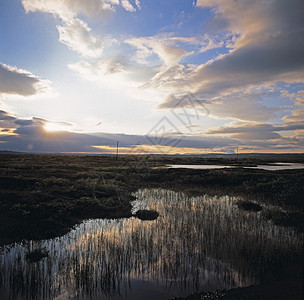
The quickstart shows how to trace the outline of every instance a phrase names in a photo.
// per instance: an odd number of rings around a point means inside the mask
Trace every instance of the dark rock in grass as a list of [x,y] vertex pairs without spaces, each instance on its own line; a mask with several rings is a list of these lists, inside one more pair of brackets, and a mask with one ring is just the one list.
[[41,249],[37,249],[32,251],[26,254],[26,259],[31,262],[37,262],[41,260],[43,258],[48,256],[48,251]]
[[257,212],[262,210],[262,207],[261,206],[257,204],[252,202],[243,201],[239,201],[235,204],[237,204],[238,208],[248,211],[250,211]]
[[136,217],[142,220],[154,220],[158,218],[159,214],[157,211],[153,210],[139,210],[133,215]]

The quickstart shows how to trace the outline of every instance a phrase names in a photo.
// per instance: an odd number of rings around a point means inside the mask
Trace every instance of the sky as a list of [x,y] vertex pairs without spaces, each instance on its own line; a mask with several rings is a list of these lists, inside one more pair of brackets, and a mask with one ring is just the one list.
[[120,154],[180,154],[235,153],[237,148],[240,153],[304,153],[304,0],[298,0],[50,0],[0,0],[0,150],[33,152],[68,153],[115,153],[118,141]]

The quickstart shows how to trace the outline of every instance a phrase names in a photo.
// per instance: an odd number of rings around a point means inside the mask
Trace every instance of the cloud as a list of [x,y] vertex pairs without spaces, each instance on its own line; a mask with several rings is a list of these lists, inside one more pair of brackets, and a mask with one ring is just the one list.
[[268,87],[279,82],[304,82],[304,41],[303,37],[304,31],[304,20],[301,13],[304,9],[304,2],[296,0],[287,1],[277,0],[227,1],[223,0],[209,1],[202,0],[197,2],[197,6],[204,8],[212,8],[214,16],[210,26],[217,26],[218,30],[224,33],[228,31],[233,38],[232,48],[228,53],[223,54],[208,62],[191,68],[184,80],[173,80],[183,75],[182,68],[175,68],[176,72],[173,77],[168,77],[166,72],[158,74],[151,82],[152,85],[174,88],[178,86],[179,90],[188,90],[204,98],[210,98],[227,95],[261,86]]
[[294,103],[296,107],[297,108],[291,111],[291,115],[287,115],[282,118],[282,120],[288,124],[290,123],[294,124],[295,123],[302,123],[304,119],[304,91],[302,90],[299,91],[294,93],[290,93],[286,90],[281,93],[286,97],[291,98]]
[[[210,152],[210,148],[204,148],[182,147],[169,146],[159,145],[151,145],[135,145],[131,147],[119,147],[119,153],[125,155],[132,155],[130,154],[137,155],[135,154],[144,155],[152,154],[159,155],[167,154],[174,155],[178,154],[183,155],[189,155],[206,153]],[[92,146],[95,148],[103,151],[107,151],[108,153],[115,154],[117,150],[116,151],[116,146]],[[212,148],[213,153],[219,153],[226,152],[228,149],[221,147],[217,148]]]
[[264,104],[258,94],[252,93],[243,93],[235,93],[230,95],[217,97],[212,99],[208,102],[205,105],[210,112],[210,115],[220,118],[229,119],[234,119],[246,121],[259,122],[264,122],[269,120],[275,117],[275,113],[278,109],[274,107],[268,107]]
[[[190,78],[190,80],[196,91],[203,93],[207,96],[211,96],[225,92],[234,92],[240,89],[249,88],[257,86],[265,86],[276,83],[280,81],[291,82],[304,81],[304,59],[302,53],[304,53],[304,42],[297,42],[298,45],[294,45],[291,36],[285,39],[283,43],[280,37],[273,39],[268,48],[261,45],[251,45],[234,51],[214,61],[200,67]],[[293,38],[296,40],[301,36],[297,36]]]
[[82,78],[87,81],[88,80],[94,82],[98,85],[106,89],[111,89],[121,93],[126,97],[133,100],[159,102],[161,98],[159,91],[155,89],[143,88],[144,83],[151,79],[158,71],[160,67],[152,67],[132,62],[126,57],[122,56],[115,56],[113,57],[108,57],[92,61],[88,61],[84,60],[68,65],[69,68],[75,72]]
[[132,4],[127,0],[121,0],[121,4],[123,8],[127,11],[134,12],[132,11],[136,11],[136,10]]
[[300,109],[297,109],[292,111],[292,115],[290,116],[286,116],[282,118],[282,119],[288,123],[296,123],[303,122],[304,118],[304,108]]
[[0,120],[3,121],[3,120],[6,121],[14,121],[17,119],[11,115],[7,112],[2,110],[0,110]]
[[22,0],[22,4],[26,12],[35,12],[39,11],[52,14],[59,17],[65,21],[68,21],[74,18],[79,14],[84,14],[88,16],[103,16],[106,14],[115,10],[115,6],[119,5],[119,0],[59,0]]
[[225,43],[224,39],[223,41],[223,36],[221,36],[222,40],[218,40],[218,38],[211,38],[209,35],[205,34],[203,40],[202,39],[202,44],[200,49],[200,53],[208,51],[214,49],[224,47],[226,43],[227,48],[232,47],[232,41],[228,41]]
[[[157,136],[114,134],[102,133],[86,134],[75,133],[61,130],[72,125],[66,122],[51,122],[42,118],[20,119],[4,111],[0,111],[0,133],[2,142],[0,145],[0,150],[23,151],[48,152],[48,153],[57,152],[96,152],[96,148],[105,153],[110,152],[110,149],[118,140],[120,147],[128,149],[129,154],[140,154],[149,153],[155,151],[168,153],[195,153],[213,148],[221,148],[223,144],[234,144],[231,139],[224,138],[181,136],[182,135],[170,134],[161,138]],[[57,126],[51,128],[58,131],[50,131],[45,129],[49,123]],[[56,130],[60,127],[60,131]],[[146,145],[143,147],[138,145]]]
[[207,94],[211,94],[215,91],[220,92],[229,89],[241,88],[281,81],[293,82],[294,81],[304,81],[304,59],[303,55],[304,51],[304,41],[303,37],[304,27],[304,20],[301,12],[304,12],[304,2],[296,0],[287,1],[283,0],[228,1],[220,0],[212,1],[206,0],[197,1],[197,6],[206,7],[212,7],[215,15],[213,22],[216,23],[224,20],[226,25],[222,30],[228,30],[240,36],[234,45],[235,48],[229,53],[221,56],[220,58],[200,67],[193,76],[192,82],[196,84],[198,90]]
[[[227,33],[216,34],[212,36],[206,33],[201,35],[193,36],[176,36],[172,33],[164,33],[146,37],[134,37],[126,39],[124,42],[138,49],[137,50],[135,57],[140,63],[147,63],[152,56],[156,54],[167,67],[171,67],[177,64],[186,56],[199,54],[217,48],[230,48],[232,47],[234,39],[232,35]],[[191,51],[184,49],[189,49],[189,45],[191,47]]]
[[97,57],[101,56],[103,48],[103,37],[96,37],[91,34],[91,29],[85,22],[75,17],[72,21],[67,21],[64,26],[57,26],[59,34],[59,41],[68,46],[72,50],[76,51],[84,56],[93,57]]
[[[133,37],[126,39],[120,44],[129,56],[115,55],[106,57],[105,38],[97,35],[89,26],[89,18],[84,21],[84,16],[88,17],[97,16],[102,18],[112,13],[119,7],[130,12],[140,9],[140,2],[136,0],[61,0],[22,0],[26,12],[40,11],[54,15],[58,20],[59,40],[70,49],[82,55],[82,60],[68,66],[83,78],[100,83],[103,87],[119,89],[134,98],[139,86],[142,95],[152,90],[158,92],[157,102],[161,95],[163,101],[158,107],[163,109],[182,108],[191,105],[208,112],[209,117],[227,120],[238,120],[238,123],[231,123],[226,126],[203,133],[208,136],[196,137],[197,143],[212,139],[212,145],[221,133],[228,139],[220,141],[226,147],[233,147],[234,143],[244,143],[244,147],[269,147],[274,149],[281,143],[282,148],[301,146],[303,139],[302,123],[304,118],[303,95],[299,92],[286,94],[293,102],[288,114],[282,118],[284,125],[271,125],[266,122],[277,122],[278,110],[284,96],[273,93],[271,101],[267,102],[264,92],[273,89],[278,90],[277,83],[304,82],[304,20],[302,14],[304,10],[304,2],[297,0],[239,0],[235,1],[219,0],[196,0],[196,10],[210,10],[213,17],[208,26],[203,25],[209,33],[198,36],[177,36],[173,33],[165,33],[144,37]],[[28,120],[18,120],[13,124],[17,126],[19,137],[26,128],[43,126],[27,124]],[[129,55],[130,47],[124,44],[131,45],[134,55]],[[193,145],[194,141],[187,137],[186,141]],[[192,33],[200,29],[194,27]],[[188,58],[193,64],[186,63]],[[88,61],[84,58],[95,58]]]
[[80,61],[76,63],[69,65],[69,68],[78,73],[84,79],[98,82],[103,85],[113,87],[136,88],[143,84],[147,80],[154,76],[158,68],[148,67],[144,65],[136,64],[131,64],[128,58],[121,56],[117,56],[115,57],[110,57],[93,61]]
[[[22,4],[26,12],[35,12],[39,11],[53,14],[57,16],[66,21],[72,19],[78,15],[83,14],[89,17],[103,17],[109,13],[114,12],[116,7],[120,5],[127,11],[134,11],[137,9],[127,0],[65,0],[26,0],[22,0]],[[134,5],[140,10],[140,1],[136,0]]]
[[0,63],[0,96],[3,94],[14,94],[24,96],[29,96],[41,93],[47,91],[49,88],[49,81],[45,80],[39,78],[28,71],[4,64]]
[[[0,145],[0,150],[23,151],[48,152],[93,152],[100,151],[106,153],[110,151],[112,146],[116,146],[116,142],[119,141],[119,145],[131,154],[143,154],[147,152],[160,152],[168,154],[172,153],[197,153],[207,151],[211,151],[211,149],[222,149],[224,147],[230,147],[235,144],[234,140],[229,138],[184,136],[171,132],[165,135],[158,136],[153,134],[145,135],[137,135],[115,134],[104,133],[84,134],[69,132],[63,129],[71,127],[71,124],[66,122],[54,122],[41,118],[34,117],[29,119],[21,119],[5,111],[0,111],[0,133],[2,142]],[[48,124],[55,125],[52,129],[56,129],[56,131],[45,130]],[[145,145],[143,148],[139,145]]]
[[205,134],[224,134],[237,139],[246,140],[266,140],[279,139],[283,137],[277,132],[282,132],[300,130],[304,130],[304,120],[301,124],[290,125],[288,124],[279,125],[275,126],[270,124],[242,124],[235,126],[226,126],[205,131]]
[[135,0],[135,3],[139,10],[140,8],[141,10],[141,4],[139,0]]
[[200,43],[196,38],[188,37],[175,37],[170,34],[165,34],[148,37],[135,37],[125,40],[126,43],[138,49],[136,53],[136,57],[139,62],[145,62],[148,57],[155,54],[159,57],[166,66],[172,66],[176,64],[184,57],[189,55],[193,53],[192,51],[186,51],[181,47],[177,45],[182,44],[194,44],[196,45]]
[[[22,0],[22,5],[27,13],[40,11],[41,12],[48,13],[60,18],[63,24],[57,26],[59,34],[59,41],[68,46],[68,48],[81,54],[82,56],[95,58],[100,57],[102,53],[104,36],[95,36],[88,24],[79,18],[78,16],[83,14],[90,17],[94,16],[103,17],[106,15],[115,11],[115,7],[120,4],[119,0],[59,0]],[[126,0],[122,0],[121,5],[128,11],[133,11],[137,10]],[[138,0],[135,5],[140,8],[140,3]]]
[[173,109],[179,107],[191,107],[199,109],[203,109],[208,112],[208,116],[223,119],[235,119],[244,121],[259,122],[265,122],[275,117],[275,113],[278,109],[274,107],[267,107],[257,93],[244,93],[240,92],[234,94],[204,99],[204,94],[197,93],[197,94],[186,93],[178,95],[169,95],[163,103],[159,105],[159,108],[164,109]]
[[6,112],[2,110],[0,110],[0,135],[3,134],[13,134],[14,130],[16,129],[16,125],[15,122],[17,119],[13,116]]
[[0,129],[2,129],[2,131],[8,131],[13,134],[18,134],[22,128],[35,127],[41,127],[45,128],[45,126],[49,124],[57,126],[57,128],[61,127],[66,129],[68,127],[72,126],[72,124],[67,122],[57,122],[51,121],[41,118],[33,117],[30,119],[21,119],[8,112],[1,110],[0,111]]
[[[144,88],[149,88],[160,89],[168,93],[174,93],[173,96],[177,95],[180,93],[185,93],[185,91],[191,91],[192,87],[191,83],[189,80],[189,76],[198,68],[194,65],[188,65],[178,64],[173,66],[168,67],[162,67],[159,72],[143,85]],[[165,107],[165,103],[163,108],[169,108],[172,106]]]
[[[295,152],[299,152],[300,149],[304,149],[304,135],[299,134],[286,137],[279,136],[276,131],[296,130],[303,131],[304,125],[298,126],[274,126],[267,124],[254,125],[250,124],[231,124],[230,128],[221,128],[210,130],[207,134],[198,136],[190,135],[183,135],[171,132],[165,135],[159,132],[160,137],[152,134],[146,135],[134,135],[102,133],[88,134],[82,134],[62,130],[71,126],[71,124],[66,122],[53,122],[40,118],[34,117],[30,119],[20,119],[5,111],[0,111],[0,133],[1,137],[0,150],[41,152],[48,153],[70,152],[81,153],[112,153],[117,141],[124,152],[131,155],[151,153],[174,154],[178,153],[183,154],[195,153],[196,154],[214,152],[233,153],[238,145],[242,151],[254,152],[277,151],[282,152],[286,151]],[[60,127],[61,131],[49,131],[45,129],[46,125],[50,123]],[[211,136],[218,133],[230,134],[230,136]],[[259,137],[254,136],[259,133]]]

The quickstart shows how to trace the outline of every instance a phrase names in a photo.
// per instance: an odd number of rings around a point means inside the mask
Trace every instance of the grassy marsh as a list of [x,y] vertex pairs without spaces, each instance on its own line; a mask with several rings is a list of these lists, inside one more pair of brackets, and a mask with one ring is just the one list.
[[[45,300],[65,292],[61,289],[64,283],[82,293],[89,293],[90,291],[109,295],[119,289],[125,291],[129,283],[121,278],[141,278],[141,280],[155,276],[155,280],[174,286],[174,289],[192,292],[184,288],[191,285],[194,291],[203,288],[201,284],[204,280],[219,271],[225,277],[225,285],[209,285],[209,290],[266,284],[267,287],[282,280],[286,282],[286,275],[294,274],[294,282],[298,282],[302,275],[298,267],[302,265],[304,170],[266,171],[257,169],[234,168],[217,170],[166,169],[166,168],[155,168],[167,164],[211,164],[234,165],[248,165],[273,162],[270,158],[258,158],[235,159],[235,158],[212,158],[212,160],[200,157],[121,157],[117,160],[110,156],[3,154],[0,157],[0,241],[2,245],[24,240],[21,244],[16,244],[13,251],[5,252],[7,246],[2,246],[0,288],[8,284],[20,294],[11,295],[13,298],[26,294],[28,298],[43,297]],[[179,206],[175,204],[164,212],[162,207],[143,205],[140,209],[153,209],[161,215],[154,221],[147,221],[147,228],[140,219],[128,219],[139,224],[131,235],[120,237],[121,221],[112,219],[131,217],[133,213],[131,203],[140,192],[134,194],[138,189],[148,188],[158,192],[151,193],[166,193],[169,198],[179,198]],[[90,228],[94,222],[118,229],[114,239],[110,238],[114,234],[99,236],[96,240],[91,233],[81,237],[83,244],[75,244],[75,230],[63,238],[69,240],[61,245],[62,240],[54,237],[66,235],[77,224],[77,228]],[[168,233],[155,241],[154,230],[149,229],[149,222],[155,222],[160,227],[164,215],[177,214],[159,230],[160,235],[165,229],[184,238],[182,240],[170,239]],[[49,255],[32,264],[27,264],[26,254],[35,253],[36,249],[47,249]],[[219,206],[213,201],[211,211],[204,196],[223,200]],[[288,156],[285,161],[303,162],[303,156],[292,159]],[[106,243],[106,247],[98,254],[96,250]],[[191,212],[191,217],[186,217],[185,209]],[[71,251],[72,244],[79,250]],[[56,238],[45,242],[40,239]],[[238,208],[237,201],[244,203]],[[211,225],[217,220],[217,227]],[[9,279],[3,274],[11,274]],[[230,213],[236,213],[232,219]],[[105,230],[97,234],[106,234]],[[23,239],[34,239],[32,242]],[[257,227],[250,225],[252,221]],[[212,256],[207,256],[207,253],[212,253]],[[161,274],[160,279],[155,274]],[[130,259],[131,254],[136,258]],[[92,219],[83,223],[85,219]]]
[[[210,159],[195,157],[121,157],[117,160],[111,156],[44,155],[22,154],[2,154],[0,162],[0,226],[0,244],[25,238],[37,239],[57,236],[66,233],[74,225],[87,218],[107,218],[131,216],[131,193],[142,187],[161,188],[184,192],[189,195],[228,195],[243,196],[245,201],[254,199],[281,207],[284,212],[268,213],[269,218],[275,219],[279,223],[294,226],[303,229],[303,211],[304,205],[302,200],[304,176],[303,170],[266,171],[262,170],[237,168],[233,169],[201,170],[154,168],[171,163],[203,163],[232,164],[242,160],[233,158],[214,158]],[[257,158],[246,159],[241,163],[246,164],[259,162]],[[296,161],[301,160],[296,155]]]

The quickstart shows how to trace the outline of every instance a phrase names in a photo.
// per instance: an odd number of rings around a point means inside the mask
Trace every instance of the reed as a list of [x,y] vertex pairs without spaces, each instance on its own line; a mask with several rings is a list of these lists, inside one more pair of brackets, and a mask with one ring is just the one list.
[[[0,256],[1,295],[8,295],[10,299],[53,299],[60,296],[73,297],[80,299],[87,299],[93,297],[100,299],[131,299],[136,291],[137,286],[145,286],[148,294],[159,290],[166,298],[184,295],[203,290],[221,290],[278,280],[290,275],[288,271],[290,267],[301,263],[303,252],[303,235],[290,227],[277,226],[271,219],[265,217],[263,211],[277,209],[264,205],[262,211],[246,211],[238,206],[239,197],[219,196],[205,196],[190,197],[180,192],[174,192],[162,189],[142,189],[133,194],[136,200],[132,202],[132,213],[142,210],[151,210],[159,212],[158,219],[144,222],[137,218],[108,220],[104,219],[89,220],[82,223],[63,237],[48,240],[17,243],[4,247]],[[46,249],[49,256],[31,264],[26,258],[27,253],[32,253],[36,249]]]

